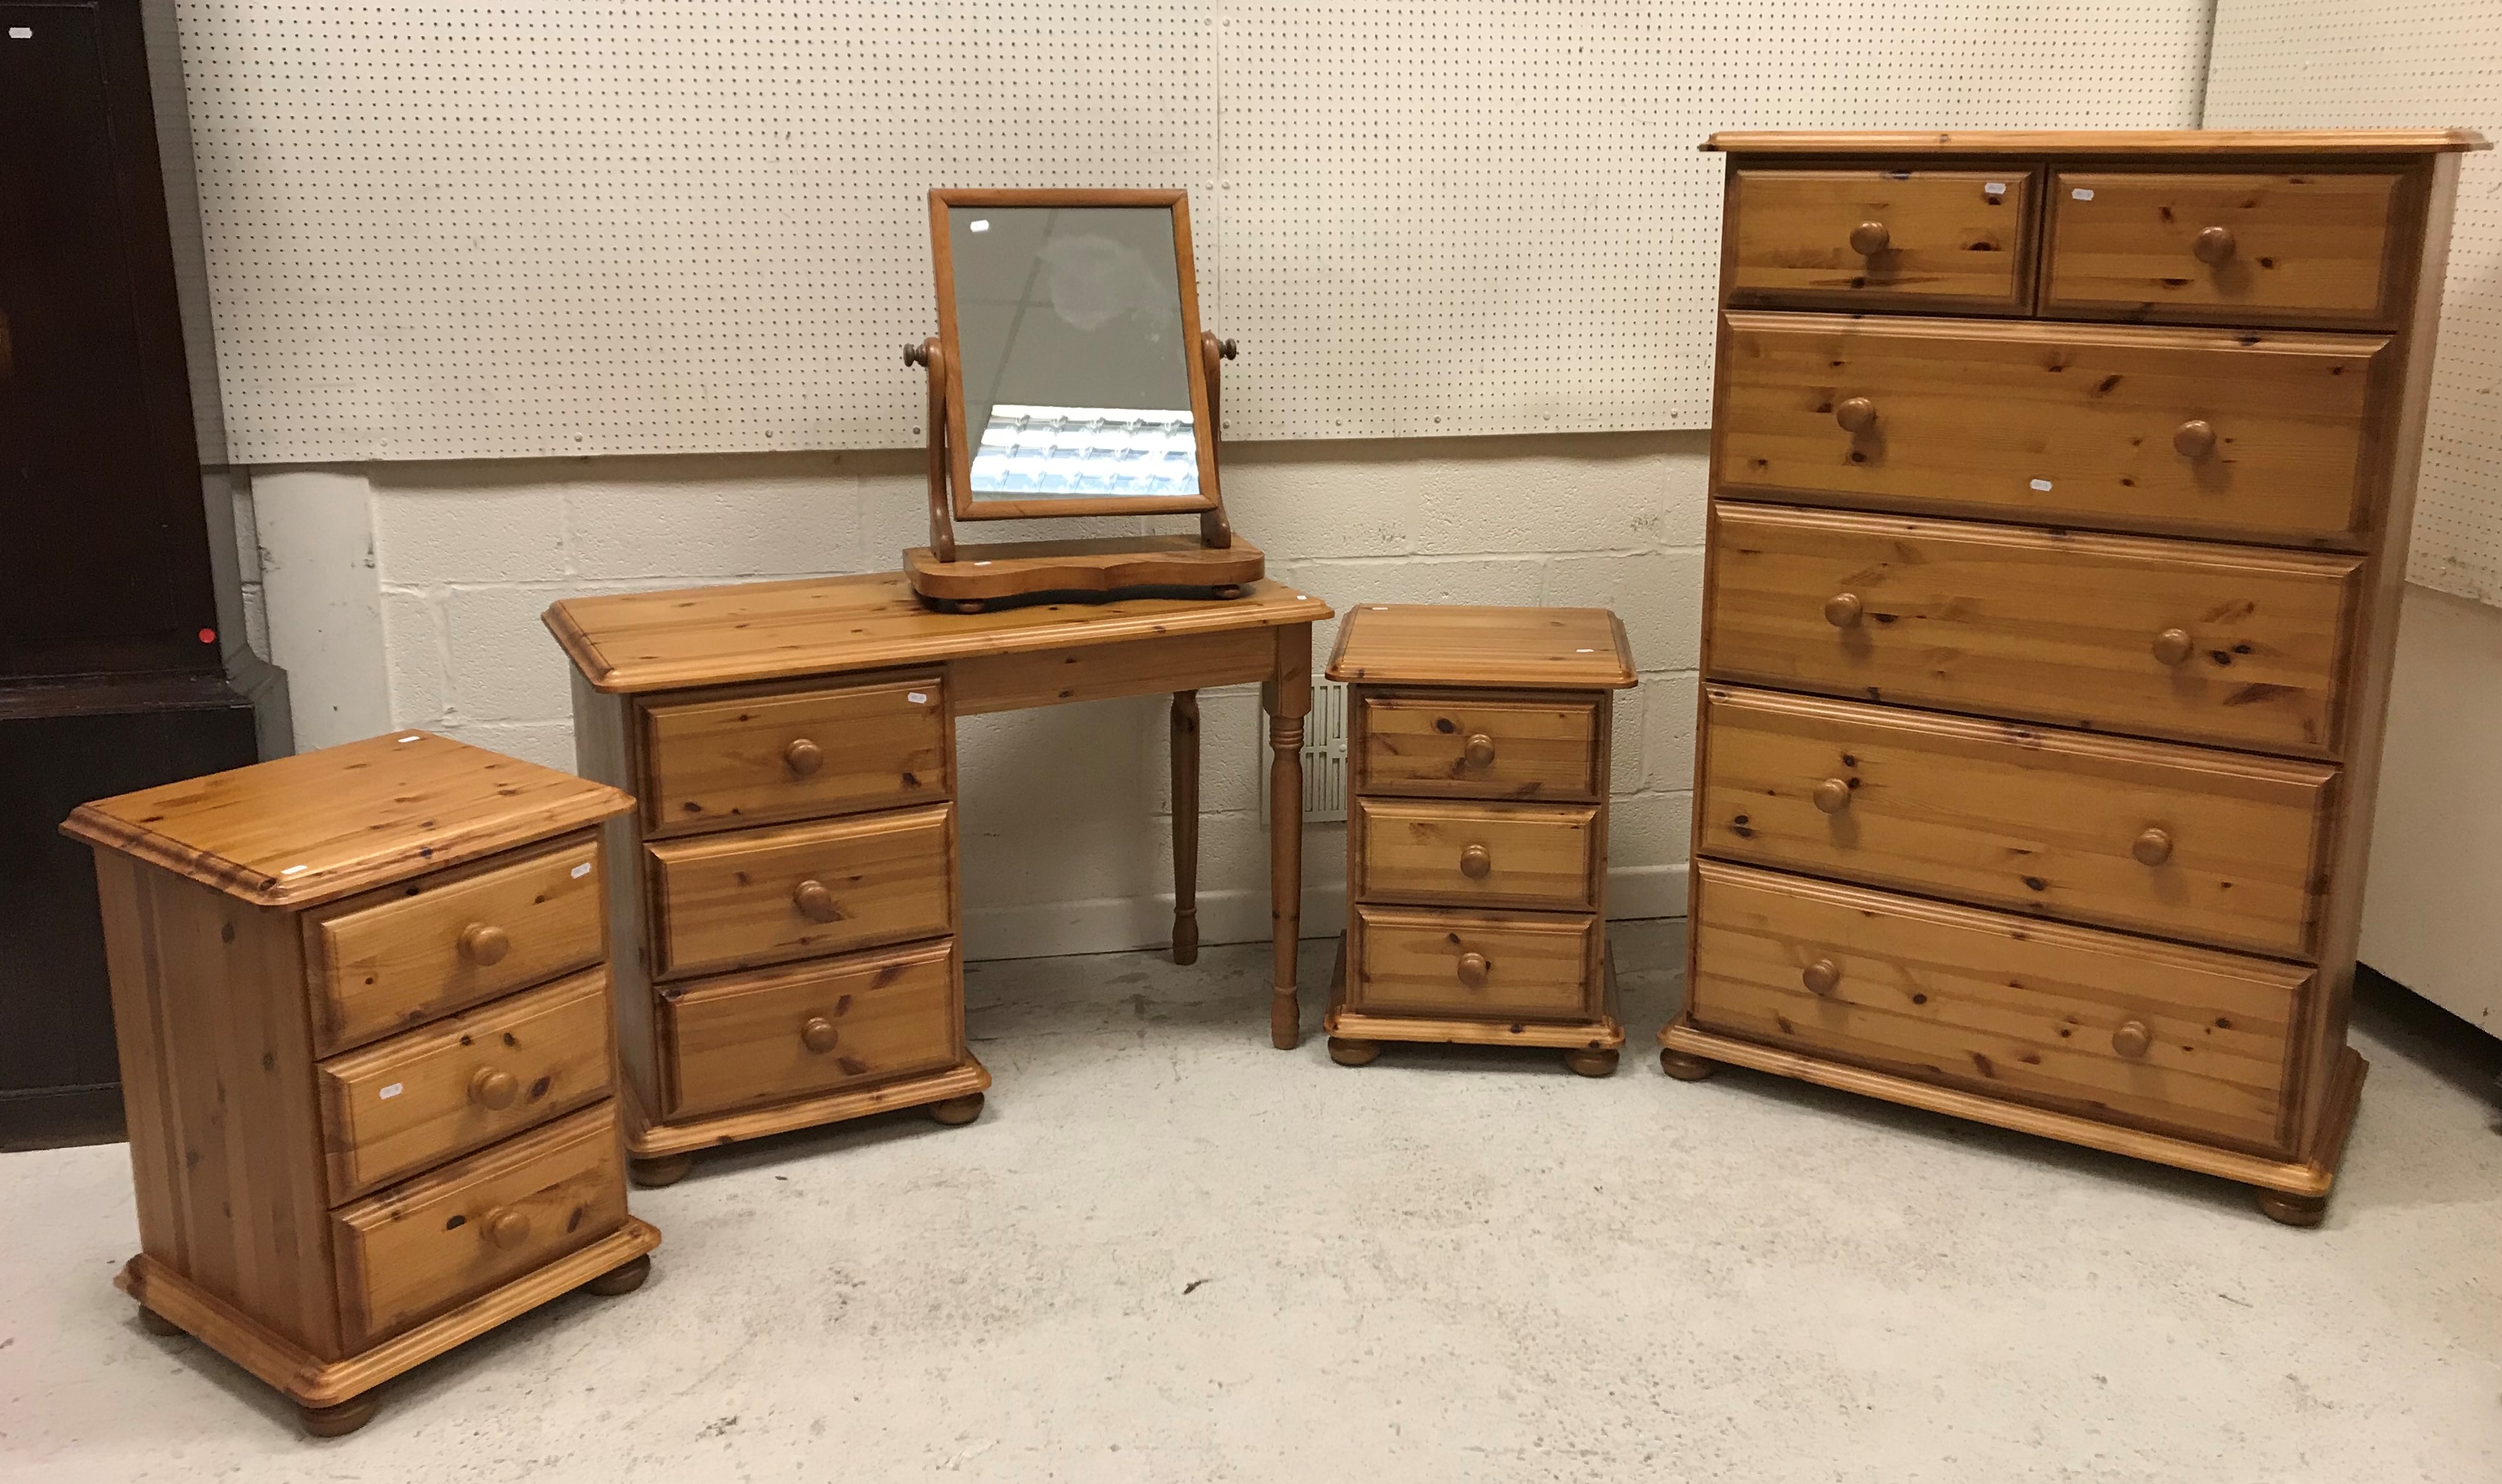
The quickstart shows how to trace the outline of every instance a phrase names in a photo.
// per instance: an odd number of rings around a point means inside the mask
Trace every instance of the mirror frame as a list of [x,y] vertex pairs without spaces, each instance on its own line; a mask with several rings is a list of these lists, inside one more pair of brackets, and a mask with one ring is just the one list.
[[[929,193],[940,342],[944,353],[947,458],[953,514],[960,521],[1207,512],[1222,509],[1207,384],[1200,351],[1201,337],[1186,191],[1178,189],[992,189],[933,188]],[[949,215],[954,207],[1169,207],[1172,219],[1183,332],[1181,352],[1186,364],[1201,492],[1184,496],[1107,496],[1041,499],[993,498],[975,501],[969,485],[972,445],[962,381]]]

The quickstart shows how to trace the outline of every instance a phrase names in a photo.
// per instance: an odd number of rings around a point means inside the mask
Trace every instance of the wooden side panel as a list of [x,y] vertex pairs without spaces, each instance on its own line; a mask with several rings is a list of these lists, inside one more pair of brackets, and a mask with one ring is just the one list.
[[1068,702],[1200,689],[1266,679],[1272,671],[1276,640],[1267,628],[1246,628],[1209,633],[1177,635],[1035,653],[971,656],[951,660],[947,672],[954,689],[953,714],[964,715],[1031,708]]
[[[641,1116],[661,1106],[652,974],[653,959],[639,809],[609,819],[600,830],[598,849],[618,1063],[628,1093],[626,1118],[630,1130],[639,1129]],[[640,788],[630,724],[632,699],[599,692],[577,670],[570,679],[578,770],[583,776],[631,792]]]
[[1725,287],[1731,302],[1881,308],[1946,307],[1973,314],[2022,314],[2031,303],[2035,256],[2030,227],[2038,176],[2033,169],[1740,169],[1732,173]]
[[663,1007],[670,1029],[672,1119],[717,1114],[952,1066],[964,1059],[961,964],[953,939],[698,983],[669,996]]
[[1601,713],[1600,696],[1548,696],[1461,691],[1404,691],[1368,689],[1359,692],[1358,732],[1351,740],[1355,789],[1368,793],[1414,796],[1557,801],[1598,801],[1604,797],[1605,779],[1595,766]]
[[2397,276],[2391,272],[2401,177],[2391,172],[2349,173],[2307,169],[2279,175],[2061,170],[2052,177],[2045,312],[2126,319],[2388,326],[2395,318]]
[[935,671],[857,684],[653,703],[643,709],[645,769],[639,790],[644,829],[655,835],[774,822],[936,801],[952,792],[951,754],[941,676]]
[[1347,1006],[1365,1013],[1488,1019],[1588,1020],[1600,1014],[1601,934],[1597,918],[1584,915],[1440,911],[1358,905],[1352,912]]
[[1363,901],[1595,911],[1594,892],[1602,855],[1598,807],[1420,801],[1358,798],[1349,828],[1358,836],[1356,893]]
[[749,966],[949,933],[952,928],[954,808],[951,804],[795,826],[655,843],[646,847],[659,919],[659,969],[662,978]]

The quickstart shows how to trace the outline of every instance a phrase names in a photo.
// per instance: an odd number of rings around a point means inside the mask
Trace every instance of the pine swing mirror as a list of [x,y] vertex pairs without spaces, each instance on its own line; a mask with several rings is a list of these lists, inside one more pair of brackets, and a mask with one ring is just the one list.
[[[1225,518],[1217,469],[1219,368],[1232,350],[1199,328],[1186,193],[1178,190],[934,190],[929,194],[940,333],[904,354],[927,370],[930,545],[904,554],[911,585],[926,601],[965,611],[1041,592],[1092,598],[1157,590],[1231,598],[1264,574],[1262,553],[1234,539]],[[957,521],[1198,514],[1200,533],[958,546]]]

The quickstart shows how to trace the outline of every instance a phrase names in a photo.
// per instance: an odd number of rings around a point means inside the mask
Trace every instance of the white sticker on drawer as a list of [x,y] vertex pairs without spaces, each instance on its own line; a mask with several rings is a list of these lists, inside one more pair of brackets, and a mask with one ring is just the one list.
[[915,704],[927,704],[929,698],[925,692],[917,691],[910,691],[907,696],[909,702]]
[[398,1096],[404,1091],[404,1084],[395,1082],[384,1086],[379,1091],[379,1098],[384,1099],[389,1099]]
[[570,879],[579,879],[589,874],[592,868],[591,862],[585,861],[574,866],[569,873]]
[[2007,190],[2006,183],[1992,182],[1984,184],[1984,193],[1991,195],[2003,195]]
[[2045,479],[2034,479],[2029,482],[2032,490],[2046,492],[2053,489],[2052,482]]
[[2072,190],[2072,197],[2077,200],[2087,201],[2094,199],[2095,192],[2092,188],[2077,187]]

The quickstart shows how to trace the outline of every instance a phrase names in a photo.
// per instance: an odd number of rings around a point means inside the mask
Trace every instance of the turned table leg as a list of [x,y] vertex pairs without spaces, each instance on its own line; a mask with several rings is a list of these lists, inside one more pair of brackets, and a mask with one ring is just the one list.
[[1199,955],[1199,929],[1196,918],[1196,885],[1198,851],[1200,784],[1199,707],[1196,690],[1172,694],[1170,719],[1171,814],[1175,907],[1172,936],[1172,960],[1178,964],[1193,964]]
[[1276,675],[1268,684],[1270,765],[1269,792],[1273,971],[1270,1013],[1272,1045],[1292,1050],[1300,1040],[1300,1007],[1296,994],[1302,869],[1302,778],[1300,757],[1310,700],[1310,624],[1278,628]]

